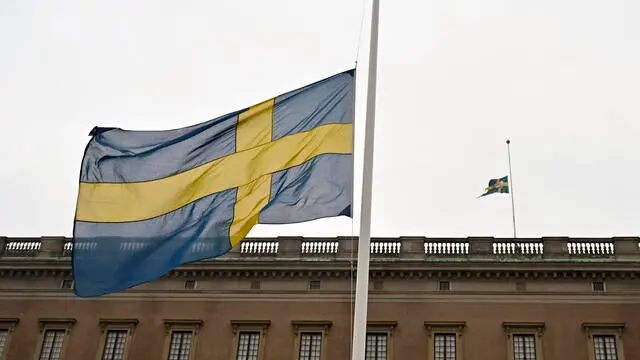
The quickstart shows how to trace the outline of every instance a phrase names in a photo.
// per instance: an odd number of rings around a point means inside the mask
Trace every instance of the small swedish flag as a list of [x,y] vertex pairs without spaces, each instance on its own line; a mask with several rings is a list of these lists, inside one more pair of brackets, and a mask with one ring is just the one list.
[[485,188],[486,192],[480,196],[480,197],[488,195],[494,193],[509,193],[509,187],[508,176],[505,176],[499,179],[491,179],[488,184],[489,185]]

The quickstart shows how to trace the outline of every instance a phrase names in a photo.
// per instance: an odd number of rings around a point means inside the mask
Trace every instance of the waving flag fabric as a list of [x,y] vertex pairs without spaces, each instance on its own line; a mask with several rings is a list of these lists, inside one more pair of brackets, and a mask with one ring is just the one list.
[[286,224],[342,215],[351,217],[353,169],[354,69],[278,96],[255,105],[190,127],[164,131],[129,131],[116,128],[94,128],[82,161],[72,252],[76,295],[95,296],[116,292],[156,279],[181,264],[222,255],[241,242],[255,224]]

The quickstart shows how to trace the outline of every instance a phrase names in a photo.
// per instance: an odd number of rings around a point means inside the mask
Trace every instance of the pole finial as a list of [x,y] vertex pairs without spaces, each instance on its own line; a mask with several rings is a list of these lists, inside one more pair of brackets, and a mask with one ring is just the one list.
[[510,144],[510,140],[508,138],[506,141],[506,144]]

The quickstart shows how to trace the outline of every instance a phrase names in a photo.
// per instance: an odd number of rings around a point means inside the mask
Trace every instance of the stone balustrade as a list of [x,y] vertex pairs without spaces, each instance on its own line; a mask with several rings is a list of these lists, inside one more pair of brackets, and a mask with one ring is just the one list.
[[[502,239],[487,237],[450,238],[401,237],[397,238],[371,238],[370,252],[372,260],[381,259],[388,259],[457,261],[490,260],[502,261],[511,259],[520,260],[554,260],[603,259],[633,261],[640,261],[640,237],[588,238],[549,237],[529,239]],[[278,237],[276,238],[253,238],[245,240],[222,258],[233,258],[310,259],[319,258],[352,259],[357,258],[358,245],[357,238],[345,237],[325,238]],[[0,257],[5,258],[68,258],[72,252],[72,239],[61,237],[22,238],[0,237]],[[146,246],[145,242],[137,240],[122,245],[122,251],[136,251]],[[201,243],[191,251],[207,251],[207,244]],[[89,243],[83,246],[93,246]]]

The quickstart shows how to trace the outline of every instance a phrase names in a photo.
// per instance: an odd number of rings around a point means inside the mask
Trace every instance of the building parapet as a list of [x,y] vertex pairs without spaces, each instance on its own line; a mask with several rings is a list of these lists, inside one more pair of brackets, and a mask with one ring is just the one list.
[[[372,261],[410,260],[441,261],[457,262],[462,261],[555,261],[559,260],[572,261],[630,261],[640,263],[640,237],[586,238],[552,237],[514,239],[485,237],[450,238],[399,237],[397,238],[372,238],[370,249]],[[208,261],[245,258],[253,260],[329,259],[342,260],[356,259],[358,247],[357,237],[315,238],[293,237],[276,237],[274,238],[248,238],[225,255]],[[62,237],[18,238],[0,237],[0,259],[31,258],[59,258],[63,260],[71,256],[73,243],[71,238]],[[124,244],[123,251],[134,251],[144,247],[145,243],[139,240],[133,240],[130,244]]]

